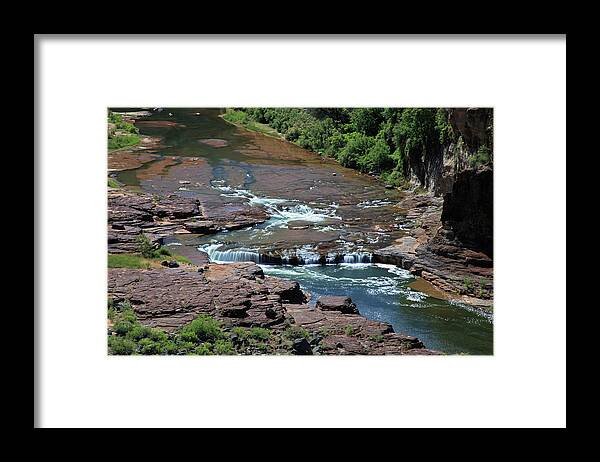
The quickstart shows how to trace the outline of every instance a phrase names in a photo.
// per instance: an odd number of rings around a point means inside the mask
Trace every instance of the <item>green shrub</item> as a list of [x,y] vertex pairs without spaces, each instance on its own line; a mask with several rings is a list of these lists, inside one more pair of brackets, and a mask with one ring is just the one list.
[[193,353],[193,354],[198,355],[211,355],[213,354],[211,346],[212,345],[208,343],[204,343],[194,348]]
[[142,233],[136,237],[136,243],[138,252],[144,257],[149,258],[153,258],[155,255],[155,246],[146,235]]
[[118,335],[123,336],[127,334],[134,328],[134,324],[130,322],[126,321],[118,321],[113,325],[113,329]]
[[230,355],[235,354],[235,350],[232,343],[228,340],[221,339],[215,341],[213,348],[214,354],[219,355]]
[[143,355],[156,355],[164,353],[164,349],[160,342],[156,342],[149,338],[143,338],[137,342],[138,352]]
[[224,338],[225,334],[221,328],[220,323],[213,318],[207,315],[201,315],[181,329],[181,335],[185,337],[186,340],[190,340],[194,339],[198,342],[205,342],[207,341],[212,342]]
[[354,327],[350,325],[346,325],[348,326],[345,326],[344,331],[345,335],[346,335],[350,336],[354,334]]
[[160,248],[155,251],[154,256],[157,257],[166,256],[170,256],[172,255],[169,249],[163,246],[160,247]]
[[490,149],[486,146],[481,146],[474,155],[469,157],[469,164],[471,168],[472,168],[489,164],[491,161],[491,153]]
[[151,329],[140,325],[136,325],[138,326],[135,326],[127,332],[127,337],[135,341],[139,341],[142,339],[150,337]]
[[284,337],[290,340],[294,340],[302,338],[308,338],[309,336],[309,332],[305,329],[299,326],[293,325],[292,325],[285,330],[283,334]]
[[234,327],[230,330],[231,334],[235,335],[241,340],[248,338],[250,333],[248,329],[242,327],[236,326],[238,327]]
[[257,327],[252,327],[249,332],[249,336],[253,339],[261,341],[265,341],[269,340],[271,336],[271,332],[269,329]]
[[166,354],[171,355],[177,354],[179,352],[179,348],[177,344],[170,340],[168,340],[164,342],[163,343],[165,351]]
[[134,353],[136,349],[136,344],[129,339],[122,337],[112,336],[108,336],[108,342],[109,352],[115,355],[130,355]]

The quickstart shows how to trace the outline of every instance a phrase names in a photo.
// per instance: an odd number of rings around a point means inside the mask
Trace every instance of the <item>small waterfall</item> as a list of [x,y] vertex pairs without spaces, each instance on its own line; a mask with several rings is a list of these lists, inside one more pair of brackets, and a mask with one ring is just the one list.
[[372,263],[372,254],[363,252],[359,253],[322,255],[307,248],[301,248],[289,251],[280,256],[260,253],[256,250],[243,248],[233,249],[223,249],[224,244],[214,243],[207,245],[201,246],[197,249],[207,253],[211,261],[219,263],[244,262],[253,262],[258,264],[275,265],[310,265],[321,264],[319,265],[345,263],[349,264],[364,263]]
[[372,261],[372,254],[368,253],[351,253],[353,254],[348,254],[344,255],[343,260],[344,263],[371,263]]
[[202,246],[197,249],[206,253],[207,253],[211,261],[216,262],[250,262],[261,263],[260,255],[258,252],[248,249],[219,250],[224,244],[210,244],[212,245]]

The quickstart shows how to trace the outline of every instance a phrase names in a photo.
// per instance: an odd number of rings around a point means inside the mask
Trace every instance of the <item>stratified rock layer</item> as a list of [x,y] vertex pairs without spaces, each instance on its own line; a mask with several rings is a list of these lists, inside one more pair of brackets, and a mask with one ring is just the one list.
[[218,216],[212,216],[210,220],[206,219],[204,208],[199,200],[172,194],[165,196],[152,196],[148,194],[117,190],[113,190],[108,192],[108,253],[116,253],[137,252],[136,237],[143,232],[152,240],[158,243],[162,242],[162,238],[174,234],[192,233],[197,234],[211,234],[223,230],[235,229],[264,222],[269,217],[262,209],[241,204]]
[[[146,270],[108,269],[108,296],[115,301],[129,300],[141,324],[171,332],[195,319],[199,314],[207,314],[221,321],[227,329],[235,326],[248,327],[263,327],[281,331],[293,324],[304,328],[318,339],[315,349],[322,354],[407,354],[435,354],[414,337],[394,333],[392,325],[367,319],[357,314],[348,314],[338,310],[322,309],[318,307],[337,307],[346,311],[356,306],[348,297],[341,297],[340,303],[326,296],[315,309],[306,304],[306,297],[297,282],[265,276],[259,266],[253,263],[237,263],[224,265],[209,264],[201,271],[177,268],[152,269]],[[295,354],[308,354],[306,346],[297,342]]]

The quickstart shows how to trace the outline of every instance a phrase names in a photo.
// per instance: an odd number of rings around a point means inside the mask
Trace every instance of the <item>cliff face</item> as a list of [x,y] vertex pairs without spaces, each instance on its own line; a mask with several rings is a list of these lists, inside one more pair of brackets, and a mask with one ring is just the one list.
[[[493,114],[492,108],[459,108],[445,110],[447,132],[443,143],[431,143],[432,147],[423,149],[422,154],[409,157],[409,169],[412,182],[430,190],[438,198],[431,198],[432,203],[417,210],[432,209],[431,213],[424,213],[417,219],[421,226],[412,231],[412,235],[401,239],[393,245],[378,252],[377,258],[385,262],[400,264],[443,290],[477,298],[491,300],[493,293]],[[441,214],[433,202],[443,198]],[[414,209],[409,203],[406,208]]]
[[465,170],[457,174],[454,180],[451,192],[445,194],[441,220],[445,228],[451,230],[458,241],[462,243],[465,247],[485,253],[488,257],[493,258],[493,172],[489,167],[479,170]]
[[445,143],[424,152],[419,159],[411,158],[410,165],[413,178],[417,178],[421,185],[431,190],[437,196],[443,196],[444,202],[441,220],[446,232],[467,248],[483,252],[491,258],[493,250],[492,238],[493,218],[493,110],[489,108],[454,108],[445,110],[449,129]]
[[448,129],[444,138],[444,143],[440,144],[437,140],[432,140],[421,152],[416,151],[411,153],[408,159],[408,172],[412,182],[428,189],[438,196],[451,192],[456,175],[462,171],[485,165],[491,166],[493,159],[493,108],[452,108],[444,110]]

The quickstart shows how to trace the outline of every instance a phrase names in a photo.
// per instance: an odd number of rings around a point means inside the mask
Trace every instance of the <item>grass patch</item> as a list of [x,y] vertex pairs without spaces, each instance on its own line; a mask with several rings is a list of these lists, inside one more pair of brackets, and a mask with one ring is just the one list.
[[119,188],[123,185],[113,178],[109,177],[108,176],[107,186],[111,188]]
[[142,269],[146,269],[150,268],[151,264],[151,260],[144,257],[139,254],[108,254],[108,268],[123,268]]
[[251,131],[262,133],[266,135],[278,138],[282,138],[282,135],[275,129],[265,124],[257,122],[248,117],[247,113],[243,111],[231,109],[227,109],[225,113],[222,116],[223,119],[235,125],[241,126]]
[[112,137],[108,138],[108,149],[111,150],[119,149],[124,147],[138,145],[141,139],[138,134],[128,134],[126,135],[115,135]]
[[126,253],[124,254],[108,254],[108,267],[113,268],[149,269],[154,264],[159,263],[164,260],[167,255],[169,260],[174,260],[179,263],[188,264],[193,264],[186,256],[167,254],[169,255],[157,254],[150,258],[145,257],[137,253]]

